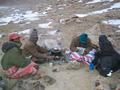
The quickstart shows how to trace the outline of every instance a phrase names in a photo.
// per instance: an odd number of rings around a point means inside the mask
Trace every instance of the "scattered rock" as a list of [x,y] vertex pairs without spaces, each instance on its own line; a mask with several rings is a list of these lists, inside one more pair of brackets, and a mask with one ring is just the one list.
[[118,84],[115,90],[120,90],[120,84]]
[[78,62],[70,62],[67,67],[66,69],[69,70],[79,70],[80,68],[80,63]]
[[42,83],[47,86],[49,85],[53,85],[56,81],[55,79],[47,75],[45,76],[41,79],[41,81]]
[[111,90],[109,85],[106,83],[99,80],[96,80],[95,85],[95,90]]
[[2,33],[0,34],[0,38],[2,38],[6,36],[4,35],[6,34]]
[[94,44],[98,45],[99,39],[99,35],[101,35],[102,31],[101,33],[101,29],[100,24],[97,24],[93,26],[93,27],[88,30],[87,29],[87,34],[88,32],[89,36]]
[[19,80],[16,84],[12,90],[45,90],[45,86],[40,83],[40,81],[36,80]]
[[57,68],[53,68],[52,72],[59,72],[60,71],[59,68],[55,67]]
[[64,19],[60,19],[60,23],[63,24],[67,24],[72,22],[81,23],[84,21],[80,20],[80,18],[78,16],[74,15],[75,16],[70,16],[72,17]]
[[113,38],[115,41],[115,43],[114,43],[117,48],[120,48],[120,42],[119,44],[120,40],[120,32],[115,32]]

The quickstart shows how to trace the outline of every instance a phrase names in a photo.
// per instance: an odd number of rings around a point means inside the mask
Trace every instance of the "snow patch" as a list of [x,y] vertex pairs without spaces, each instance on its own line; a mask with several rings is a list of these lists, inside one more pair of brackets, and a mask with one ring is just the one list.
[[2,6],[0,6],[0,10],[7,9],[8,9],[8,7]]
[[24,24],[30,24],[32,22],[27,22]]
[[48,31],[47,33],[51,35],[56,35],[58,31],[59,30],[54,30],[52,31]]
[[83,2],[83,0],[79,0],[78,2]]
[[6,35],[4,33],[0,33],[0,38],[4,37]]
[[113,19],[111,20],[103,21],[102,23],[106,24],[115,25],[120,25],[120,19]]
[[85,17],[89,15],[87,14],[75,14],[75,16],[81,17]]
[[85,14],[73,14],[76,16],[81,17],[85,17],[91,15],[101,14],[109,11],[107,10],[109,9],[102,9],[104,10],[95,11]]
[[65,8],[61,7],[59,8],[57,8],[63,10]]
[[51,28],[53,27],[49,25],[53,23],[52,22],[48,22],[48,23],[39,24],[38,26],[41,28]]
[[114,9],[119,9],[120,7],[120,1],[119,3],[115,3],[109,8],[104,9],[96,11],[91,12],[84,14],[73,14],[79,17],[85,17],[90,15],[94,15],[101,14],[106,12],[110,12],[108,11]]
[[20,10],[17,9],[13,11],[15,12],[7,17],[1,17],[0,20],[0,26],[6,25],[11,22],[16,23],[18,23],[22,21],[32,21],[39,20],[40,16],[46,16],[47,14],[47,12],[42,12],[42,13],[30,11],[27,11],[23,13],[20,13]]
[[39,20],[39,17],[37,16],[40,16],[38,12],[27,11],[25,14],[24,16],[23,14],[24,20],[32,21]]
[[107,2],[105,1],[111,2],[115,0],[94,0],[86,3],[87,4],[91,4],[101,2]]
[[115,31],[118,32],[120,32],[120,30]]
[[119,9],[120,7],[120,2],[118,3],[116,3],[111,6],[110,9]]
[[50,5],[45,9],[48,10],[52,10],[52,5]]
[[25,29],[27,30],[19,31],[18,34],[30,34],[30,29]]
[[120,28],[120,25],[117,27]]

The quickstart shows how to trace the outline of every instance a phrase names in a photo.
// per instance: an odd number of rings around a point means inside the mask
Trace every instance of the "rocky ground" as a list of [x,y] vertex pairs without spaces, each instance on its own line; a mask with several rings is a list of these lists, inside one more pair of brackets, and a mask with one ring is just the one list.
[[[12,32],[17,32],[22,35],[29,36],[29,34],[30,30],[34,28],[38,29],[39,33],[39,40],[38,44],[40,45],[44,45],[44,40],[56,40],[60,42],[62,48],[68,48],[72,38],[76,35],[78,35],[83,32],[84,32],[88,33],[93,42],[94,43],[98,45],[98,39],[99,35],[103,34],[107,35],[112,42],[114,47],[119,51],[120,49],[120,1],[118,0],[93,0],[96,2],[92,2],[92,0],[35,0],[6,0],[4,1],[0,1],[0,44],[1,46],[3,42],[7,40],[7,35]],[[55,83],[51,85],[46,85],[45,83],[45,89],[48,90],[95,90],[95,81],[99,78],[102,83],[106,83],[103,86],[107,84],[108,85],[110,86],[112,90],[114,90],[118,83],[119,85],[120,83],[120,72],[116,72],[112,77],[108,78],[104,78],[100,76],[96,70],[93,73],[89,72],[88,67],[84,65],[78,65],[80,69],[74,70],[69,70],[66,68],[68,64],[57,65],[50,67],[48,63],[44,65],[40,65],[41,67],[40,69],[48,75],[54,78],[56,81]],[[58,70],[57,72],[53,72],[54,67],[55,68],[59,69]],[[110,90],[108,89],[103,89],[106,90]]]

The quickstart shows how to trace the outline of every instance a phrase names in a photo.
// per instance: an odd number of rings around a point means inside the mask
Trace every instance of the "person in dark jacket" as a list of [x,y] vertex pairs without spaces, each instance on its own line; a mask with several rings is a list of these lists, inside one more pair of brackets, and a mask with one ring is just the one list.
[[105,77],[113,75],[112,74],[112,73],[120,69],[120,54],[116,52],[111,43],[107,38],[105,35],[101,35],[99,38],[99,44],[100,50],[96,53],[95,57],[96,56],[94,61],[93,62],[96,66],[96,68],[102,76],[106,76]]
[[29,60],[28,60],[23,56],[22,55],[22,50],[20,48],[21,44],[19,39],[20,39],[19,35],[15,33],[11,34],[10,33],[9,40],[10,41],[3,43],[2,48],[2,52],[3,50],[4,54],[1,60],[1,64],[3,69],[6,73],[8,76],[8,77],[13,78],[19,78],[29,74],[35,73],[34,74],[37,72],[36,66],[38,65],[36,63],[32,62]]
[[[34,28],[30,35],[30,38],[25,41],[25,43],[22,48],[22,52],[24,56],[32,56],[32,57],[37,59],[39,63],[40,59],[42,63],[43,61],[44,63],[45,59],[50,60],[51,60],[55,57],[49,55],[48,52],[48,50],[44,48],[37,45],[38,37],[37,30],[35,29]],[[44,61],[41,60],[43,60],[44,58]]]

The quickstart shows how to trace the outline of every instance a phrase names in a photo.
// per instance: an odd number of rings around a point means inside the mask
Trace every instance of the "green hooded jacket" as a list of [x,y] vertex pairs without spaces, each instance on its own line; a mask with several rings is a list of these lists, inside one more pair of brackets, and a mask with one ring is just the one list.
[[3,69],[6,70],[12,67],[13,66],[15,66],[19,68],[22,68],[26,66],[30,63],[30,60],[26,60],[25,57],[22,56],[22,52],[20,48],[17,47],[13,47],[13,48],[4,53],[3,58],[2,56],[1,64]]

